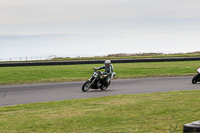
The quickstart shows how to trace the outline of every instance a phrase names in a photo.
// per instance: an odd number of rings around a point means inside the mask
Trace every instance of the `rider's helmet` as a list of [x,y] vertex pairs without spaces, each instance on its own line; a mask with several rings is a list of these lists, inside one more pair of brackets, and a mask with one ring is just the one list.
[[108,66],[111,64],[111,61],[109,60],[105,60],[105,66],[109,67]]

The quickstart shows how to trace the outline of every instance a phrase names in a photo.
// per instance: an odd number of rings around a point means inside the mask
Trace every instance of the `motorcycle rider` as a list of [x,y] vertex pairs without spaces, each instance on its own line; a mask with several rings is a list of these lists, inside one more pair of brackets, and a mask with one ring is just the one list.
[[114,70],[113,65],[112,65],[110,60],[105,60],[105,65],[94,69],[98,70],[105,69],[105,72],[103,72],[103,75],[107,76],[106,77],[106,85],[108,85],[111,79],[111,74],[112,76],[113,70]]

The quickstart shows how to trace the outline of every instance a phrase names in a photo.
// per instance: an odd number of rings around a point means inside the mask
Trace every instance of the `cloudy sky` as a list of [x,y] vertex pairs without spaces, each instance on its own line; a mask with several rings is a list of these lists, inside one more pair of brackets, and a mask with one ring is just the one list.
[[64,56],[83,56],[104,55],[116,53],[131,53],[154,52],[174,53],[181,52],[186,52],[199,51],[200,33],[200,0],[0,0],[0,58],[35,56],[47,56],[51,55]]

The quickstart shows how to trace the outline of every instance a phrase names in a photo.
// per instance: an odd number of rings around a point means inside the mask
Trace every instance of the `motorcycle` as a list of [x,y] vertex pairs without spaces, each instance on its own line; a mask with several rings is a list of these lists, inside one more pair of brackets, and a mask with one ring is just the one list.
[[192,80],[192,83],[195,84],[198,82],[200,82],[200,68],[198,68],[197,71],[198,74],[195,75]]
[[[108,84],[106,81],[106,79],[108,75],[104,75],[102,72],[95,70],[97,69],[92,69],[95,71],[92,75],[90,79],[83,84],[82,89],[83,92],[86,92],[90,89],[98,89],[102,90],[102,91],[107,89],[110,85],[111,84],[111,80],[109,80]],[[111,78],[112,80],[115,76],[116,74],[114,71],[111,76]]]

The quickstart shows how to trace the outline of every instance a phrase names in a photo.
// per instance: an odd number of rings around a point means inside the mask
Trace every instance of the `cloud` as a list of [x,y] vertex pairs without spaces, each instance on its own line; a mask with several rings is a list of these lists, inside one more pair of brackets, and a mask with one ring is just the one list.
[[95,20],[97,21],[102,20],[107,21],[105,20],[122,19],[133,18],[137,19],[146,18],[200,18],[200,0],[168,0],[169,1],[163,0],[153,0],[149,1],[145,0],[122,0],[124,1],[116,0],[72,0],[59,0],[55,1],[51,0],[20,0],[16,1],[10,0],[6,0],[1,8],[3,10],[0,14],[4,19],[0,23],[1,24],[14,24],[18,23],[19,24],[24,23],[22,24],[31,23],[29,24],[38,23],[51,23],[84,21],[90,22]]
[[[200,0],[55,0],[0,0],[1,4],[0,5],[0,37],[1,55],[9,54],[14,56],[19,55],[21,56],[30,54],[37,55],[40,53],[52,54],[67,54],[92,53],[105,54],[121,52],[126,52],[133,53],[138,51],[141,52],[162,52],[163,50],[176,51],[181,48],[183,51],[192,50],[196,49],[195,45],[200,41],[197,35],[199,35],[200,21]],[[102,49],[98,49],[92,45],[104,47]],[[188,48],[189,44],[193,48]],[[11,46],[14,50],[9,50]],[[16,51],[17,47],[20,50]]]

